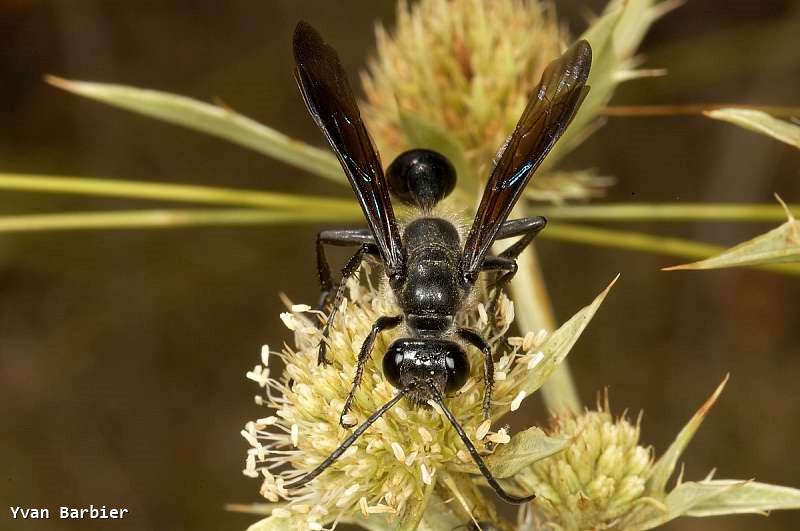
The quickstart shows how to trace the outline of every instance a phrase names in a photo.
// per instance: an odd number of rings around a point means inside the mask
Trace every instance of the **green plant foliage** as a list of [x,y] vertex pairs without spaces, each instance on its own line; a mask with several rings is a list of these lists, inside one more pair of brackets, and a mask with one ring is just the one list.
[[738,108],[728,108],[709,111],[704,114],[710,118],[727,122],[760,134],[765,135],[800,149],[800,126],[771,116],[765,112]]

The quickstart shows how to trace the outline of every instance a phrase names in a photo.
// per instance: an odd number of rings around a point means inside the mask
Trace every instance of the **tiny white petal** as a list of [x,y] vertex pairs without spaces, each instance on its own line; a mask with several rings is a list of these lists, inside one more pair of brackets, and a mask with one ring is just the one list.
[[480,321],[484,323],[488,323],[489,318],[488,317],[487,311],[483,303],[479,303],[477,306]]
[[397,512],[395,508],[388,505],[382,504],[376,504],[376,505],[368,507],[367,511],[371,514],[393,514]]
[[251,446],[256,447],[260,445],[259,441],[251,434],[246,430],[242,430],[240,433]]
[[421,473],[421,477],[423,482],[428,485],[432,485],[432,481],[436,471],[435,468],[432,472],[427,469],[426,465],[423,462],[420,466]]
[[535,334],[532,332],[528,332],[525,336],[522,343],[522,348],[524,351],[528,351],[533,346],[535,339]]
[[291,427],[291,440],[293,447],[297,447],[299,443],[299,425],[294,423]]
[[530,360],[527,365],[527,369],[529,369],[529,370],[534,368],[543,360],[545,355],[542,351],[537,351]]
[[408,455],[404,461],[405,466],[410,466],[413,464],[417,457],[419,453],[418,451],[415,451]]
[[440,415],[444,415],[440,407],[437,403],[432,400],[427,400],[427,404],[435,411]]
[[297,313],[302,313],[311,310],[310,306],[306,304],[295,304],[291,306],[291,311]]
[[488,433],[491,426],[491,423],[489,419],[487,419],[480,424],[476,429],[476,436],[477,440],[482,440]]
[[270,353],[270,349],[269,345],[264,345],[262,346],[261,351],[261,357],[262,363],[264,366],[268,366],[269,362]]
[[291,331],[295,331],[297,327],[297,321],[294,315],[288,312],[283,312],[280,314],[280,318],[286,327]]
[[489,435],[488,439],[493,442],[499,444],[507,444],[511,439],[504,428],[501,428],[498,432],[493,434]]
[[433,438],[429,431],[424,427],[419,425],[418,430],[418,431],[424,442],[429,443],[433,441]]
[[522,345],[523,343],[523,338],[518,337],[514,336],[515,337],[509,337],[507,338],[507,342],[510,346],[514,347],[518,347]]
[[511,403],[510,408],[511,411],[516,411],[520,406],[522,402],[526,396],[526,392],[524,391],[520,391],[516,396]]
[[398,461],[403,462],[405,461],[406,457],[405,453],[403,449],[400,444],[396,442],[392,442],[391,447],[395,457]]

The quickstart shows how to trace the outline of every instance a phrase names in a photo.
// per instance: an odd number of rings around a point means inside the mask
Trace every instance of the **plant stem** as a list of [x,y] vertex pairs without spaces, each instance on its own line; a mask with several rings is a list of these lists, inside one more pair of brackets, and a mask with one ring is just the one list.
[[[529,332],[537,332],[542,329],[552,332],[556,327],[556,320],[535,249],[532,244],[518,259],[518,272],[510,285],[515,306],[516,321],[523,335]],[[570,371],[567,360],[563,360],[542,386],[542,394],[546,406],[552,413],[580,412],[581,402]]]

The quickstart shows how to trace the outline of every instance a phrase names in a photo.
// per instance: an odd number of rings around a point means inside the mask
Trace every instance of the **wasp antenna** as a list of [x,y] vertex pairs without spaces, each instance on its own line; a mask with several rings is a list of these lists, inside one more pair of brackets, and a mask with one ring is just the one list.
[[366,420],[335,450],[313,470],[302,477],[283,487],[289,490],[299,488],[312,480],[330,466],[379,418],[396,404],[409,390],[409,388],[403,388],[391,399],[377,410]]
[[461,426],[452,413],[445,405],[441,395],[437,389],[431,387],[434,394],[435,401],[441,408],[447,418],[467,448],[478,468],[489,484],[500,498],[505,501],[512,504],[523,504],[535,498],[535,494],[524,497],[513,496],[505,491],[496,480],[473,444]]

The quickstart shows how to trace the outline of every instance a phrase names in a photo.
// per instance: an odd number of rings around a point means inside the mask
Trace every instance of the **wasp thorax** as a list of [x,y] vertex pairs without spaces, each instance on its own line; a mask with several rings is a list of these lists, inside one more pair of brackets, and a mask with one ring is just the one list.
[[432,386],[440,394],[455,392],[465,384],[470,372],[469,362],[461,347],[452,341],[426,338],[425,339],[401,338],[391,343],[383,359],[383,372],[388,381],[396,388],[410,388],[412,397],[419,401],[424,401],[432,397]]
[[456,183],[456,172],[454,166],[447,158],[435,151],[424,149],[412,149],[401,154],[390,164],[386,175],[392,194],[405,203],[417,206],[424,209],[429,209],[452,192]]

